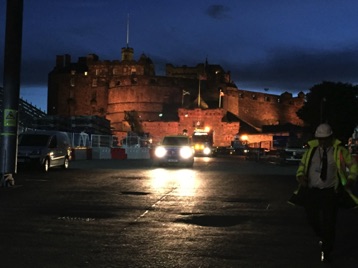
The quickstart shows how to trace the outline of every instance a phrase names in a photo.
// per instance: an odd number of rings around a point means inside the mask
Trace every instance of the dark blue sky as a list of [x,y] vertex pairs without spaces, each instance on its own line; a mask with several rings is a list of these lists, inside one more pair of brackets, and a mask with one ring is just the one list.
[[[78,58],[94,52],[103,60],[111,60],[120,59],[120,51],[126,44],[127,14],[130,18],[129,46],[134,48],[136,60],[143,52],[153,60],[158,75],[164,74],[165,63],[193,66],[208,59],[209,64],[219,64],[227,71],[231,71],[233,80],[240,89],[260,91],[268,88],[270,93],[279,94],[285,91],[295,94],[301,91],[306,91],[314,85],[326,81],[342,82],[356,84],[358,76],[358,1],[351,0],[190,0],[62,0],[24,0],[21,96],[42,109],[46,109],[47,83],[47,76],[54,66],[56,55],[70,54],[75,62]],[[0,0],[0,85],[3,85],[3,61],[5,28],[6,0]]]

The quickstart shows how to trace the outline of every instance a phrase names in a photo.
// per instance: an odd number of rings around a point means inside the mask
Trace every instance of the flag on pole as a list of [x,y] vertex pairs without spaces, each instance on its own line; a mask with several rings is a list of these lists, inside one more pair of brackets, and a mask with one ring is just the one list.
[[184,95],[182,96],[186,95],[190,95],[190,92],[185,90],[184,89],[182,94]]

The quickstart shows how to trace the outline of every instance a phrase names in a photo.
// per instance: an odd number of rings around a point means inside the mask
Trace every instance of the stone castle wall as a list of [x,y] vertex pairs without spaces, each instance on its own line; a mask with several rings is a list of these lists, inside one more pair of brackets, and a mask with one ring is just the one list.
[[262,125],[276,125],[289,123],[302,126],[304,122],[300,119],[299,119],[296,113],[298,109],[302,107],[304,103],[304,93],[300,94],[296,97],[292,97],[292,94],[286,92],[280,95],[276,95],[235,89],[226,89],[223,99],[223,107],[237,116],[244,121],[249,123],[257,128],[261,128]]
[[[278,95],[246,91],[239,89],[228,80],[223,79],[216,75],[220,73],[226,77],[221,67],[216,65],[207,66],[200,64],[195,67],[175,67],[171,65],[167,65],[168,76],[156,76],[150,59],[142,55],[139,61],[99,61],[97,56],[92,54],[84,58],[80,58],[77,63],[71,63],[69,55],[58,57],[55,68],[49,75],[48,102],[48,114],[53,115],[75,116],[90,115],[102,116],[110,120],[112,129],[119,135],[130,130],[129,124],[125,122],[125,112],[136,110],[142,123],[144,132],[148,132],[154,136],[162,136],[166,134],[179,134],[186,128],[191,134],[197,123],[210,123],[214,129],[218,146],[229,145],[234,135],[238,133],[240,124],[236,122],[231,123],[222,121],[227,112],[231,113],[258,130],[264,125],[273,125],[289,123],[297,125],[303,125],[302,121],[297,117],[296,112],[304,104],[304,93],[294,97],[288,93]],[[218,97],[218,84],[225,94],[221,99],[222,109],[180,109],[189,107],[198,94],[198,72],[206,69],[215,74],[211,78],[201,82],[202,86],[202,96],[212,96],[216,98],[209,100],[217,105]],[[191,94],[183,96],[184,90]],[[165,118],[167,114],[171,114],[172,118]]]

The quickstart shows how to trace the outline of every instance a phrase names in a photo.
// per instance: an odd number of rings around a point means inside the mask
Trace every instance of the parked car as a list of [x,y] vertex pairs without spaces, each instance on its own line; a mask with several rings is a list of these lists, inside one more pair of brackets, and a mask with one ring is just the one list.
[[234,151],[233,147],[229,146],[218,146],[213,148],[213,156],[230,155],[234,154],[235,150]]
[[153,159],[153,163],[157,165],[183,165],[188,167],[192,167],[194,163],[194,149],[192,148],[191,141],[189,137],[184,135],[170,135],[163,138],[161,143],[156,147],[154,149]]
[[18,166],[25,165],[39,167],[42,171],[47,172],[50,168],[60,166],[65,169],[69,169],[69,163],[71,159],[71,153],[70,140],[66,132],[52,131],[29,131],[31,132],[20,133],[18,141],[18,151],[17,160]]

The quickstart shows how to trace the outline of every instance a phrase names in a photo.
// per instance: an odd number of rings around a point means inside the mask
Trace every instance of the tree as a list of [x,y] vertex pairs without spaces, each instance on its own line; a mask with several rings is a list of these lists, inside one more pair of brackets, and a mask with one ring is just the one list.
[[315,85],[311,88],[309,93],[307,93],[305,104],[297,112],[298,117],[303,120],[313,133],[314,129],[321,123],[326,123],[330,124],[336,137],[345,143],[352,134],[355,126],[358,124],[358,87],[351,84],[336,82],[323,82],[323,83]]

